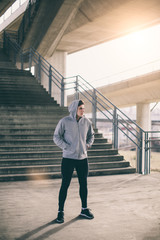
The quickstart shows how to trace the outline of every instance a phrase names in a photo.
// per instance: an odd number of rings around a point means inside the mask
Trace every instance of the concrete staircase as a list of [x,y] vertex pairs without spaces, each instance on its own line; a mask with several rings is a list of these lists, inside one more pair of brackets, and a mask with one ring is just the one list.
[[[62,152],[53,142],[53,135],[55,127],[60,118],[69,114],[66,107],[60,107],[53,98],[51,98],[45,90],[29,72],[18,70],[7,58],[0,49],[0,181],[25,180],[29,180],[51,178],[57,178],[61,176],[60,171],[60,167]],[[95,141],[92,148],[88,151],[89,161],[90,176],[95,175],[121,174],[124,173],[135,173],[136,170],[130,166],[129,162],[125,161],[122,156],[118,155],[118,150],[113,149],[111,144],[107,143],[107,139],[104,139],[102,135],[95,128]]]

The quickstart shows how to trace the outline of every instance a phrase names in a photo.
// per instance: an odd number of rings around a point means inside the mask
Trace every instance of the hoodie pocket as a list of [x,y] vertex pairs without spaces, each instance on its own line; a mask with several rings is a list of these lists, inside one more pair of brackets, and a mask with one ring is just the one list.
[[66,144],[66,146],[64,148],[65,151],[69,150],[71,146],[70,144]]

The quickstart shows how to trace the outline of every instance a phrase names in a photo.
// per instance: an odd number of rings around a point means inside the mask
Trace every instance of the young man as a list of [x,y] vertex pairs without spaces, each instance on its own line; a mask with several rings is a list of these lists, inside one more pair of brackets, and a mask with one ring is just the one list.
[[76,169],[77,174],[79,182],[79,192],[81,200],[82,208],[80,215],[89,219],[93,219],[94,217],[93,215],[87,207],[87,192],[88,194],[87,184],[88,168],[87,149],[93,144],[94,138],[94,133],[91,122],[84,115],[84,102],[81,100],[75,100],[70,104],[69,108],[70,115],[61,119],[58,124],[55,130],[53,139],[56,145],[60,147],[63,151],[63,156],[62,163],[61,167],[62,179],[61,187],[59,193],[59,204],[58,215],[56,220],[59,224],[64,222],[64,205],[67,195],[67,191],[71,181],[74,169]]

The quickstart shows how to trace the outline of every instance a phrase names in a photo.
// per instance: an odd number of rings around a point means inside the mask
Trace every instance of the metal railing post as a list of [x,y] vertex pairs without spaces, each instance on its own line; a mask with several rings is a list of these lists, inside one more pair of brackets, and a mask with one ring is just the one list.
[[75,89],[75,100],[78,100],[79,98],[78,84],[78,76],[76,76]]
[[147,173],[151,174],[150,173],[151,164],[150,166],[151,157],[151,142],[149,137],[149,172]]
[[51,96],[52,92],[52,90],[51,92],[52,88],[52,73],[51,64],[49,67],[49,87],[48,85],[49,90],[50,91],[48,91]]
[[16,62],[17,54],[16,50],[14,50],[14,63],[16,66]]
[[38,65],[38,82],[41,83],[41,56],[39,54]]
[[65,95],[64,90],[65,83],[64,82],[64,78],[62,76],[61,87],[61,106],[64,107],[64,93]]
[[23,53],[22,51],[20,56],[21,60],[21,70],[23,70]]
[[5,52],[6,49],[6,32],[4,30],[3,37],[3,48]]
[[149,172],[149,143],[148,132],[145,132],[145,148],[144,163],[144,174],[148,174]]
[[92,122],[95,129],[97,126],[97,100],[96,91],[97,90],[93,89],[92,96]]
[[31,73],[32,61],[32,50],[30,48],[29,57],[29,69]]
[[113,136],[114,140],[114,148],[118,149],[118,120],[117,109],[118,108],[114,107],[113,118],[113,134],[114,138]]
[[143,144],[143,133],[141,129],[140,131],[140,135],[139,139],[140,139],[139,143],[139,147],[137,147],[137,173],[143,174],[142,173],[142,158]]

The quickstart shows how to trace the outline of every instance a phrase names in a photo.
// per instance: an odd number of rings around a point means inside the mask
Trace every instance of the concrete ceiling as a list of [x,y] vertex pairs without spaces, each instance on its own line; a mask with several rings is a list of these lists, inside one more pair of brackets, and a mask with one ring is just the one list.
[[74,19],[72,21],[66,30],[62,38],[57,47],[58,50],[65,51],[71,53],[93,46],[116,38],[134,31],[160,23],[160,0],[84,0],[81,4]]
[[[26,39],[26,43],[24,43],[24,49],[32,46],[38,50],[41,55],[50,57],[55,50],[65,51],[69,54],[75,52],[94,46],[101,43],[106,42],[140,29],[155,25],[160,23],[160,0],[73,0],[64,0],[61,7],[52,23],[46,18],[51,14],[54,9],[54,3],[57,4],[58,0],[46,0],[46,5],[50,6],[50,10],[46,9],[38,10],[34,23],[30,30]],[[2,12],[6,4],[11,4],[12,0],[2,0],[0,3],[0,11]],[[14,30],[19,23],[18,21],[9,26],[9,29]],[[44,5],[44,1],[40,1],[42,7]],[[39,45],[37,45],[37,40],[38,38]],[[38,31],[39,35],[34,33]],[[44,24],[45,28],[41,28]],[[48,21],[48,27],[46,22],[46,21]]]

